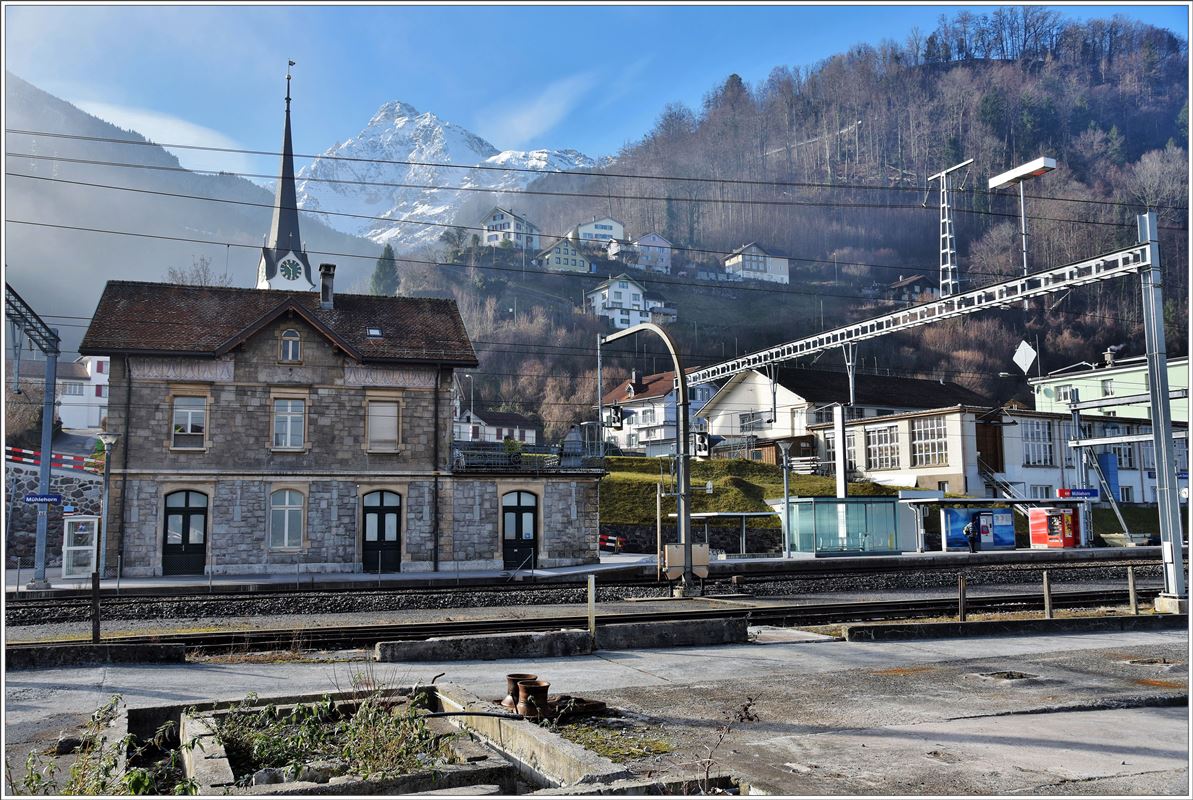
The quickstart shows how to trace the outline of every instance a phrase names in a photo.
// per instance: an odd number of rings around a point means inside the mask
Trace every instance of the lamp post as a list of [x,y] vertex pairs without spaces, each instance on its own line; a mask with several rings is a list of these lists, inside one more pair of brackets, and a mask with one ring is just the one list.
[[470,426],[473,422],[475,409],[474,402],[474,387],[473,376],[467,373],[464,377],[469,380],[470,388],[470,409],[469,418]]
[[[1018,186],[1021,225],[1020,229],[1022,260],[1022,270],[1024,277],[1028,274],[1027,251],[1027,240],[1024,193],[1023,185],[1026,180],[1050,172],[1056,168],[1056,160],[1048,157],[1041,157],[989,179],[988,186],[990,190],[1007,188],[1013,185]],[[1024,299],[1024,309],[1028,309],[1028,301]]]
[[782,554],[785,559],[790,557],[790,537],[789,524],[790,520],[789,501],[790,496],[789,483],[789,453],[792,442],[780,439],[777,443],[782,452],[783,486],[784,497],[783,514],[781,529],[783,540]]
[[100,580],[103,569],[108,527],[109,504],[110,468],[113,452],[119,438],[119,434],[104,432],[98,436],[104,447],[104,463],[103,486],[101,509],[101,533],[97,536],[92,576],[92,643],[100,642],[100,605],[99,596]]

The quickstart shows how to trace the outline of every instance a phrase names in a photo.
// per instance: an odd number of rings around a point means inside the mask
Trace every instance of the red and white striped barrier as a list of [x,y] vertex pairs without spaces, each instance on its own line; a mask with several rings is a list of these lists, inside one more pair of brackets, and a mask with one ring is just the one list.
[[[102,472],[103,466],[103,457],[85,456],[51,452],[50,466],[54,468],[88,472],[98,474]],[[7,461],[36,466],[41,466],[41,452],[13,447],[5,447],[5,456]]]

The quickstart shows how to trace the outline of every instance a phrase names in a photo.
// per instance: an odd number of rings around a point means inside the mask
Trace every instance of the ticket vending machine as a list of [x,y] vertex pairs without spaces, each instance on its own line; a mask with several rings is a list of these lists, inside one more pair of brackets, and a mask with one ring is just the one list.
[[95,569],[96,538],[99,534],[99,517],[88,515],[72,515],[64,517],[64,530],[62,578],[88,578]]
[[1041,507],[1029,509],[1030,548],[1035,549],[1070,548],[1077,547],[1080,540],[1080,524],[1078,516],[1072,508]]

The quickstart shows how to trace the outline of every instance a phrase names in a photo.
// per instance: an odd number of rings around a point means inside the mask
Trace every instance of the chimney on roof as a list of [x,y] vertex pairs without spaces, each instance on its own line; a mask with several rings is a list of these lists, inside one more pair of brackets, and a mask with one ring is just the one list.
[[639,376],[636,368],[632,369],[631,376],[631,385],[637,385],[639,381]]
[[321,287],[320,308],[329,310],[334,308],[334,277],[336,266],[333,264],[325,263],[319,265],[319,270],[321,281]]

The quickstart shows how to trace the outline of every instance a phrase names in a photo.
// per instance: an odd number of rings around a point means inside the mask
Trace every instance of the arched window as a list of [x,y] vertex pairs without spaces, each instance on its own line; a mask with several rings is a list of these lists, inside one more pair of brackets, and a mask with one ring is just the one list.
[[282,334],[280,341],[280,346],[279,361],[284,362],[298,362],[302,360],[301,351],[301,338],[299,332],[294,329],[287,329]]
[[163,574],[203,574],[205,562],[208,498],[206,494],[197,491],[181,490],[165,495],[163,558]]
[[272,492],[270,502],[270,522],[269,543],[271,548],[297,548],[301,546],[303,530],[304,495],[296,490],[285,489]]

